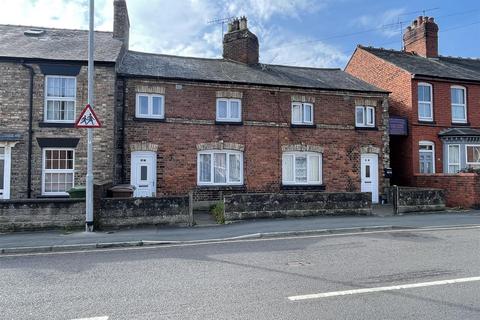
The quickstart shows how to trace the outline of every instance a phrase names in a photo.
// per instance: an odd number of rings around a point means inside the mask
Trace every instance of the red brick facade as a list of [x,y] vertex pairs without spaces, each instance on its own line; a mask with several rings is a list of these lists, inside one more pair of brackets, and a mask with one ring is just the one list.
[[[346,68],[347,72],[361,79],[391,92],[389,97],[390,115],[407,117],[409,133],[407,137],[391,136],[391,160],[394,176],[392,183],[403,185],[415,185],[414,175],[419,173],[419,141],[432,141],[435,146],[435,173],[444,173],[444,159],[443,144],[439,137],[440,130],[458,126],[458,124],[452,124],[452,112],[450,92],[451,86],[461,86],[466,88],[467,104],[467,127],[472,128],[480,128],[480,114],[475,111],[480,109],[480,85],[466,82],[413,78],[410,73],[366,51],[362,47],[358,47]],[[433,122],[429,123],[419,121],[417,89],[420,82],[427,83],[432,86],[433,104]]]
[[[242,86],[208,84],[128,78],[125,80],[125,137],[124,141],[125,157],[125,176],[128,180],[130,176],[130,154],[131,146],[142,142],[157,145],[157,195],[168,194],[182,194],[197,188],[197,145],[204,143],[234,143],[244,147],[243,160],[244,190],[254,192],[279,191],[282,187],[282,146],[295,145],[315,146],[323,149],[323,188],[327,191],[360,191],[360,153],[379,153],[379,191],[381,195],[388,183],[383,177],[383,168],[389,166],[387,125],[388,121],[388,107],[386,103],[386,94],[367,94],[337,91],[301,90],[246,85]],[[150,87],[161,88],[165,98],[165,119],[161,121],[151,121],[135,118],[136,93]],[[216,124],[216,99],[219,92],[233,92],[241,94],[242,112],[242,124]],[[301,128],[291,127],[291,102],[296,97],[314,101],[314,126]],[[361,104],[365,99],[376,104],[376,120],[377,130],[355,130],[355,104]]]

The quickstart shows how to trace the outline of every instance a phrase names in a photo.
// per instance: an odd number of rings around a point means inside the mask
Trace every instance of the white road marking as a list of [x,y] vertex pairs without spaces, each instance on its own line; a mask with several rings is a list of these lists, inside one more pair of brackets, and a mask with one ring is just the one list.
[[0,254],[0,258],[13,257],[38,256],[76,254],[92,254],[96,253],[120,251],[141,250],[151,250],[176,247],[185,247],[200,246],[216,244],[241,243],[246,242],[275,241],[281,240],[318,238],[331,237],[339,237],[374,234],[391,233],[414,232],[414,233],[455,230],[474,229],[480,229],[480,225],[466,225],[464,226],[450,226],[438,227],[397,229],[376,231],[365,231],[344,233],[332,234],[308,235],[302,236],[289,236],[274,238],[266,238],[244,239],[233,240],[211,239],[207,239],[206,242],[199,242],[187,241],[176,244],[152,246],[143,246],[135,247],[96,249],[68,251],[49,252],[17,254]]
[[82,318],[74,319],[72,320],[107,320],[110,318],[107,316],[101,316],[99,317]]
[[377,292],[391,291],[396,290],[417,288],[424,287],[444,285],[471,282],[480,281],[480,277],[471,277],[467,278],[461,278],[428,282],[390,286],[358,289],[342,291],[337,291],[321,293],[293,296],[288,297],[288,300],[295,301],[324,298],[331,297],[349,295],[361,294]]

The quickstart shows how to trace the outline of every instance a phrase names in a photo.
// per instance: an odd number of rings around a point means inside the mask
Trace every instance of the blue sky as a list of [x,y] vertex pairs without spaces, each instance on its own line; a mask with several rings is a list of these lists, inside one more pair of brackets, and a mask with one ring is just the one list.
[[[385,1],[363,0],[214,0],[127,0],[131,24],[131,50],[204,57],[221,57],[221,25],[209,24],[209,20],[226,17],[246,15],[249,20],[249,27],[260,39],[260,61],[267,63],[323,67],[338,67],[343,68],[357,44],[399,49],[401,45],[400,27],[405,27],[424,10],[426,15],[435,17],[440,29],[439,40],[440,55],[480,57],[480,0],[437,1],[399,0]],[[0,0],[0,23],[87,29],[87,0]],[[102,30],[112,30],[113,0],[96,0],[96,28]]]

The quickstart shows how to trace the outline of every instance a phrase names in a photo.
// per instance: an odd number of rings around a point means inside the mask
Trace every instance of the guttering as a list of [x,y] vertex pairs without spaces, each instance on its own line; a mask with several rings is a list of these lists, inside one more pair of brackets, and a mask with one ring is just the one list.
[[29,113],[28,136],[28,142],[27,161],[28,165],[27,170],[27,198],[31,198],[31,194],[32,174],[32,167],[33,133],[33,94],[34,78],[35,72],[32,66],[26,64],[22,60],[21,64],[24,68],[28,69],[30,74],[29,102]]

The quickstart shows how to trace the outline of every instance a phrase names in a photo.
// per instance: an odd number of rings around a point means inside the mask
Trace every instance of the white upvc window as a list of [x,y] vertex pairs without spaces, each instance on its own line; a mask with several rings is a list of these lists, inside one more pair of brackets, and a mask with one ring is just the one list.
[[198,185],[243,185],[243,153],[239,151],[227,150],[209,150],[207,151],[202,151],[198,152],[197,165],[197,181]]
[[136,98],[136,117],[141,118],[164,119],[164,95],[155,94],[137,93]]
[[241,122],[242,118],[241,103],[241,99],[235,99],[219,98],[216,102],[216,120],[220,122]]
[[460,145],[448,145],[448,173],[457,173],[461,170],[460,159]]
[[76,91],[76,78],[69,76],[45,76],[45,96],[44,119],[45,122],[74,123],[75,119]]
[[470,166],[476,167],[480,166],[480,145],[466,145],[465,148],[466,157],[466,161],[467,167]]
[[450,92],[451,90],[451,103],[452,123],[467,123],[467,109],[466,88],[459,86],[452,86]]
[[356,127],[375,127],[375,108],[370,106],[356,106],[355,119],[355,123]]
[[42,195],[67,195],[67,191],[74,187],[74,156],[75,152],[74,149],[64,148],[43,148],[42,185]]
[[318,185],[322,184],[322,154],[313,152],[284,152],[282,158],[282,185]]
[[420,141],[419,144],[419,157],[420,173],[425,174],[431,174],[435,173],[435,146],[433,142],[429,141]]
[[306,125],[310,125],[313,124],[313,104],[309,103],[292,102],[292,124]]
[[427,83],[418,83],[418,114],[419,120],[424,121],[433,121],[433,104],[432,85]]

